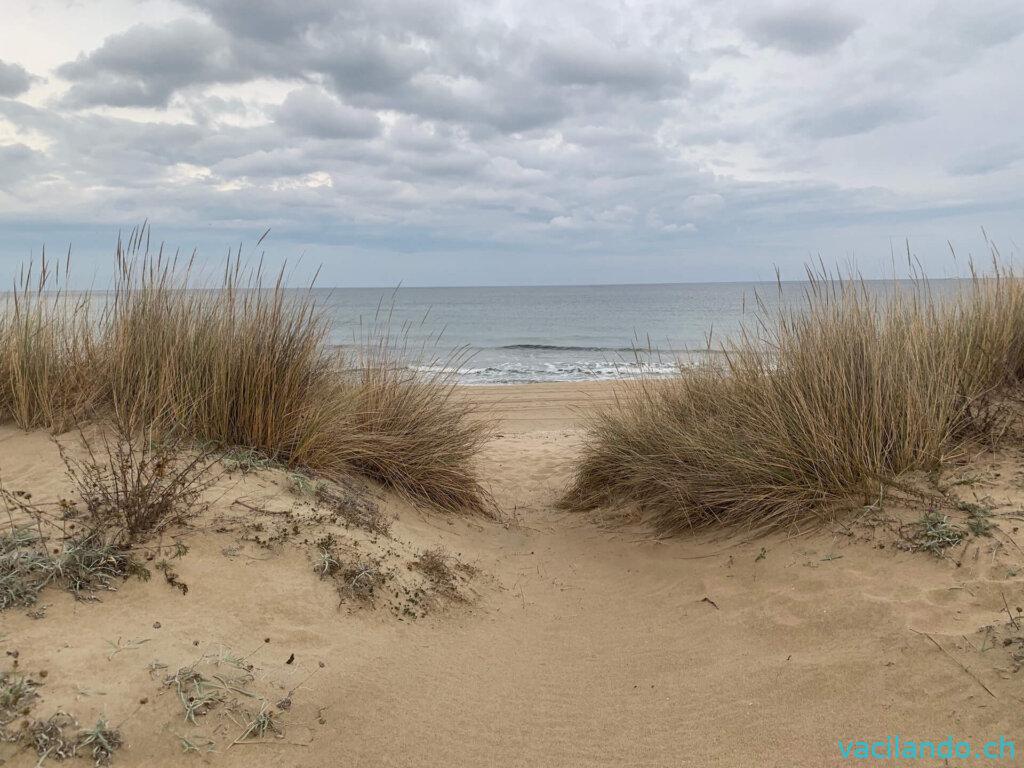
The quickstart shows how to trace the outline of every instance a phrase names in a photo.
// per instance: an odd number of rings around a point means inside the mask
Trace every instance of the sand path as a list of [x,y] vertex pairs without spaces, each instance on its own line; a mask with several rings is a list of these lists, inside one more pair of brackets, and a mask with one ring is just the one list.
[[[837,738],[1017,738],[1024,748],[1024,691],[1001,649],[979,653],[978,627],[999,620],[1003,595],[1024,604],[1022,582],[983,558],[959,568],[918,554],[896,553],[825,532],[799,538],[653,540],[605,531],[550,506],[567,480],[578,439],[573,406],[610,395],[608,388],[481,388],[467,395],[498,408],[504,423],[483,458],[483,470],[512,524],[444,519],[408,508],[403,510],[400,535],[421,542],[441,541],[493,576],[476,604],[405,623],[371,612],[338,610],[328,587],[312,578],[302,554],[284,552],[263,563],[217,556],[224,543],[212,537],[181,562],[182,577],[194,587],[185,600],[168,596],[165,584],[131,584],[99,605],[79,605],[56,594],[46,621],[4,616],[0,634],[16,640],[26,665],[62,669],[51,694],[68,696],[78,712],[105,711],[115,720],[136,710],[126,724],[132,747],[118,758],[119,765],[190,765],[172,744],[184,730],[163,694],[140,709],[132,703],[159,688],[143,670],[151,659],[184,659],[196,643],[260,649],[253,659],[289,684],[315,671],[297,696],[286,743],[240,745],[203,758],[217,765],[350,766],[841,766]],[[114,636],[149,639],[146,645],[104,658]],[[930,633],[951,653],[949,657],[910,628]],[[104,690],[102,697],[76,694],[76,686]],[[282,666],[285,652],[296,654],[294,665]]]

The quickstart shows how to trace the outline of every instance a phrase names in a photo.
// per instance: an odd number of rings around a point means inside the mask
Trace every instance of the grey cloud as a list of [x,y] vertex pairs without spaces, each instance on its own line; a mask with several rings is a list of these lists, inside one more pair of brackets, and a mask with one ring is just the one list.
[[743,23],[744,30],[751,39],[762,45],[776,48],[800,55],[812,55],[827,52],[837,47],[847,40],[860,25],[859,19],[825,6],[802,5],[759,12],[745,19]]
[[373,111],[356,109],[342,103],[318,88],[311,87],[290,92],[277,110],[276,122],[300,134],[328,139],[341,138],[368,138],[378,135],[381,130],[381,121]]
[[507,79],[484,84],[478,83],[470,90],[460,92],[446,84],[435,81],[426,81],[411,85],[389,99],[372,99],[367,102],[383,108],[396,109],[431,120],[488,126],[500,132],[514,133],[527,131],[557,122],[573,109],[570,101],[542,85],[517,79]]
[[850,103],[811,109],[794,122],[794,129],[802,135],[816,139],[827,139],[864,134],[890,124],[904,122],[916,119],[921,116],[921,110],[915,103],[906,98],[892,97],[874,97]]
[[275,44],[293,41],[309,33],[315,38],[324,34],[336,39],[348,31],[369,29],[393,39],[399,39],[411,33],[434,36],[457,30],[458,24],[451,24],[451,17],[458,12],[458,4],[442,0],[425,3],[419,0],[286,0],[181,0],[185,4],[205,13],[222,28],[244,38]]
[[982,175],[1006,169],[1024,158],[1024,147],[1019,143],[1010,143],[980,148],[961,155],[954,160],[948,167],[950,173],[963,176],[972,175]]
[[621,50],[591,44],[573,45],[564,43],[557,46],[547,45],[539,55],[536,64],[537,72],[543,81],[564,85],[605,86],[612,90],[657,92],[662,91],[680,91],[688,85],[687,75],[676,61],[649,51]]
[[189,4],[206,12],[217,27],[186,19],[157,27],[141,25],[108,38],[102,46],[57,70],[73,83],[63,101],[74,108],[99,105],[165,107],[176,93],[210,84],[234,83],[260,77],[320,80],[350,105],[377,110],[390,110],[432,120],[464,123],[505,132],[521,132],[556,123],[575,112],[608,111],[602,103],[611,93],[645,99],[677,96],[688,84],[679,49],[671,46],[621,45],[594,39],[584,45],[575,40],[553,39],[538,47],[528,32],[477,19],[469,21],[458,2],[441,2],[428,9],[413,0],[357,0],[342,5],[314,0],[296,0],[295,4],[276,0],[251,6],[238,0],[189,0]]
[[445,123],[426,123],[407,116],[401,116],[389,127],[388,137],[392,145],[398,149],[415,151],[432,152],[449,148],[455,140],[456,130]]
[[98,115],[73,113],[65,115],[15,102],[0,100],[0,114],[20,128],[46,135],[52,143],[45,157],[53,171],[71,175],[98,185],[111,184],[134,186],[145,186],[162,177],[168,168],[178,163],[187,163],[199,166],[211,166],[223,160],[270,149],[282,143],[282,136],[273,128],[260,127],[247,129],[226,127],[215,130],[187,123],[153,123]]
[[13,144],[0,144],[0,175],[8,174],[18,171],[23,171],[26,166],[44,160],[43,154],[23,144],[15,143]]
[[242,36],[264,41],[283,41],[300,34],[312,25],[328,21],[336,15],[339,4],[333,0],[258,0],[184,0],[185,3],[205,12],[221,27]]
[[[0,99],[5,140],[32,144],[0,148],[0,164],[20,172],[0,175],[6,220],[122,222],[143,218],[215,232],[243,229],[301,233],[276,242],[283,252],[296,245],[332,259],[336,244],[386,256],[399,277],[414,267],[408,252],[444,252],[462,275],[486,275],[491,254],[582,254],[561,275],[605,280],[609,263],[678,263],[658,277],[686,279],[684,260],[717,252],[748,266],[758,259],[797,258],[839,241],[844,252],[864,246],[829,228],[884,223],[887,236],[934,214],[949,217],[948,192],[928,189],[935,171],[967,174],[974,212],[1005,210],[1016,203],[1005,191],[1016,187],[1019,106],[1007,68],[1024,50],[1009,10],[994,23],[965,4],[938,10],[857,6],[866,23],[829,9],[792,5],[738,18],[738,0],[645,3],[642,10],[618,0],[435,0],[183,0],[190,19],[120,30],[59,70],[70,86],[62,103]],[[835,50],[856,31],[857,56],[762,56],[750,41],[802,55]],[[367,259],[332,278],[365,277],[382,259]],[[150,107],[117,117],[106,105]],[[829,139],[855,134],[864,138],[839,144]],[[928,126],[902,125],[927,114]],[[256,96],[256,80],[274,82]],[[561,261],[548,258],[554,277]]]
[[929,15],[929,22],[941,31],[942,43],[949,45],[970,49],[982,49],[1008,42],[1024,32],[1024,7],[1015,0],[977,0],[969,4],[947,0],[941,0]]
[[27,91],[35,78],[23,67],[17,64],[0,61],[0,96],[9,97],[17,97]]
[[106,39],[101,47],[58,68],[58,74],[73,83],[62,101],[73,108],[99,105],[157,107],[165,106],[176,90],[195,85],[223,82],[239,82],[253,77],[256,73],[238,62],[233,52],[230,38],[217,28],[190,20],[184,19],[160,26],[140,24]]
[[181,100],[180,106],[188,111],[194,123],[198,125],[208,126],[217,122],[227,116],[244,117],[258,117],[260,113],[249,105],[246,100],[239,97],[226,98],[209,94],[197,94],[193,95],[185,95]]
[[225,159],[214,164],[214,168],[218,174],[224,178],[248,177],[277,178],[299,176],[323,169],[324,161],[313,156],[299,147],[260,150],[234,158]]
[[398,167],[399,173],[397,178],[408,178],[408,170],[412,170],[415,174],[430,177],[442,177],[469,180],[476,176],[484,170],[488,162],[488,158],[483,152],[456,151],[448,153],[428,156],[422,155],[415,155],[407,162]]
[[381,94],[393,94],[410,80],[417,73],[425,68],[429,60],[427,54],[417,47],[399,42],[389,44],[383,40],[365,37],[344,39],[328,51],[316,56],[312,64],[329,78],[338,91],[344,93],[355,92]]

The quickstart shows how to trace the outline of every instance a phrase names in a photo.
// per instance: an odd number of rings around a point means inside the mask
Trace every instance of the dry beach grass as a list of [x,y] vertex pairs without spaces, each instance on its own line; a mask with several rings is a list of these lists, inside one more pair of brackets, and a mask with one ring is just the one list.
[[68,263],[54,269],[47,261],[22,273],[0,323],[0,414],[25,429],[41,427],[60,431],[88,417],[109,417],[128,430],[156,427],[224,447],[245,446],[279,462],[331,477],[354,469],[425,502],[446,510],[483,510],[488,502],[471,462],[489,430],[486,420],[470,419],[473,405],[454,397],[451,373],[415,374],[393,361],[394,347],[384,334],[355,359],[345,360],[326,344],[329,324],[308,293],[297,296],[284,291],[281,275],[267,285],[260,269],[246,269],[238,258],[229,261],[219,282],[197,279],[191,263],[146,252],[146,231],[138,230],[117,250],[118,270],[112,294],[72,294],[64,290]]
[[1024,367],[1024,283],[996,263],[990,276],[974,278],[956,297],[936,296],[925,277],[888,292],[870,292],[863,281],[813,272],[801,307],[769,312],[762,302],[756,327],[726,344],[719,359],[666,381],[641,380],[621,387],[617,398],[590,417],[583,454],[563,503],[569,508],[632,507],[663,532],[675,532],[721,524],[763,529],[824,518],[851,500],[862,505],[910,470],[935,471],[952,457],[962,456],[967,445],[998,422],[993,400],[1019,384]]

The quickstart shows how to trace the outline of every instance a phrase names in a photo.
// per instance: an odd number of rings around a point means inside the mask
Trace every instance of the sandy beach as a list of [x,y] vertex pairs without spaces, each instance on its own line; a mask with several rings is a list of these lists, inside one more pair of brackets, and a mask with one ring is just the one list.
[[[148,583],[133,579],[97,602],[77,602],[58,589],[44,593],[42,618],[8,610],[0,627],[0,649],[41,682],[42,709],[70,711],[83,724],[102,714],[126,736],[116,765],[171,766],[200,760],[214,765],[535,766],[840,766],[837,740],[953,737],[975,741],[1019,734],[1023,719],[1015,661],[996,639],[1006,623],[1003,595],[1013,610],[1024,598],[1013,569],[1019,541],[960,553],[960,563],[896,549],[881,528],[833,526],[801,536],[776,535],[749,543],[741,536],[705,535],[659,540],[641,531],[609,531],[552,506],[566,483],[577,444],[580,410],[614,395],[608,383],[466,388],[462,394],[498,414],[501,426],[482,458],[482,473],[501,510],[501,521],[445,517],[368,486],[367,490],[395,520],[390,539],[363,537],[363,545],[404,554],[440,544],[475,570],[458,600],[435,600],[426,616],[414,620],[377,607],[345,602],[312,571],[308,544],[325,528],[274,470],[234,477],[212,492],[210,510],[185,537],[190,551],[172,565],[187,594],[156,573]],[[265,698],[290,700],[281,717],[281,735],[232,744],[245,729],[245,699],[187,722],[168,675],[205,657],[207,665],[241,657]],[[64,492],[56,449],[47,436],[6,427],[0,440],[4,485],[57,499]],[[1018,478],[990,456],[973,491],[1019,508]],[[271,536],[283,519],[297,534]],[[36,758],[21,752],[9,764],[32,765]]]
[[1021,131],[1024,1],[810,2],[395,0],[3,0],[0,30],[0,416],[0,768],[263,768],[956,768],[1024,765],[1024,142]]

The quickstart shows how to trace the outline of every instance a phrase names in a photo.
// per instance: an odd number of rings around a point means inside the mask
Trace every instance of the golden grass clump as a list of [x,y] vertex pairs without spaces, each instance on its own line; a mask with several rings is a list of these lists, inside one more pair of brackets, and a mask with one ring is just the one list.
[[19,275],[14,291],[7,296],[7,310],[0,319],[0,408],[20,426],[26,429],[45,426],[61,430],[67,427],[84,406],[95,379],[96,352],[93,335],[87,321],[87,301],[62,292],[43,298],[49,285],[60,282],[63,274],[59,266],[53,271],[44,257],[39,269],[28,268]]
[[229,261],[219,282],[197,280],[192,261],[183,262],[146,251],[144,230],[136,230],[126,244],[118,243],[116,281],[111,292],[72,294],[62,290],[63,274],[51,272],[44,258],[41,271],[23,273],[0,319],[0,416],[26,429],[41,427],[62,430],[88,416],[111,416],[120,426],[136,430],[156,427],[217,445],[250,447],[280,462],[332,477],[355,469],[419,500],[450,510],[482,510],[490,503],[475,474],[472,459],[489,432],[486,420],[471,418],[472,405],[454,395],[451,369],[432,374],[416,373],[398,361],[393,344],[382,342],[350,361],[328,344],[329,319],[319,311],[312,292],[285,291],[281,274],[271,285],[264,285],[262,269],[246,270],[238,257]]
[[[466,507],[467,468],[471,466],[491,430],[478,418],[471,418],[476,406],[455,394],[455,380],[448,373],[416,373],[393,363],[390,347],[385,341],[369,348],[357,363],[355,381],[342,383],[336,399],[347,404],[346,416],[335,421],[328,419],[325,434],[345,449],[344,462],[385,483],[405,490],[417,497],[427,498],[442,508]],[[484,495],[474,483],[476,498],[471,506],[478,506]],[[358,435],[358,439],[343,440],[343,433]]]
[[624,383],[615,403],[592,416],[582,457],[562,504],[577,511],[609,506],[632,511],[665,533],[718,525],[765,529],[826,518],[850,501],[877,498],[880,489],[911,470],[932,470],[959,454],[985,424],[992,398],[1020,381],[1024,369],[1024,283],[997,265],[991,277],[975,276],[952,295],[938,295],[922,276],[878,291],[859,279],[840,279],[809,271],[810,283],[802,308],[770,310],[760,301],[756,326],[725,345],[716,361],[681,370],[677,378]]

